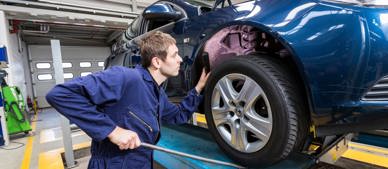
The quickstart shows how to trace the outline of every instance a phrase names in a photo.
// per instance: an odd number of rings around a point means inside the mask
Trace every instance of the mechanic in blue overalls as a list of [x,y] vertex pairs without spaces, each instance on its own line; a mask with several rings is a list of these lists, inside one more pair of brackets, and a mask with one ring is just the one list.
[[153,157],[152,150],[143,147],[139,147],[141,142],[156,144],[160,137],[160,126],[162,121],[171,124],[179,124],[187,122],[200,103],[202,98],[200,93],[204,87],[209,75],[202,71],[201,77],[194,89],[190,90],[188,94],[180,104],[176,105],[169,102],[166,94],[161,85],[167,78],[178,75],[182,59],[178,54],[178,50],[175,39],[169,35],[158,31],[144,37],[140,45],[142,58],[142,66],[139,65],[133,69],[119,66],[115,66],[106,70],[75,79],[56,86],[47,94],[46,98],[49,104],[66,117],[72,122],[76,124],[92,138],[91,157],[88,167],[90,169],[126,169],[133,168],[135,169],[152,168]]

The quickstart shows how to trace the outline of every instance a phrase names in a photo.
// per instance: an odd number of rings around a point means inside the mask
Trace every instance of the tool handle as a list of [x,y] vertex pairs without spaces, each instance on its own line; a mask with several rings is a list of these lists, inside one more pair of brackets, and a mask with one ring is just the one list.
[[141,146],[156,150],[161,151],[168,153],[173,154],[190,158],[207,162],[217,164],[234,167],[241,169],[245,168],[245,167],[235,164],[222,161],[211,159],[206,158],[194,155],[181,152],[169,149],[168,149],[161,147],[146,143],[141,143]]

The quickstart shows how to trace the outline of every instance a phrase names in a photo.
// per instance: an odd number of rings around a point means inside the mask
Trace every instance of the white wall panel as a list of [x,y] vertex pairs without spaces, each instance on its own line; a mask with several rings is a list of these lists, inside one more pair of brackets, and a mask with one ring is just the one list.
[[25,70],[28,70],[28,67],[25,66],[25,63],[28,58],[27,56],[26,47],[24,43],[20,43],[20,47],[17,39],[17,35],[15,34],[10,34],[10,45],[8,49],[10,52],[8,57],[9,63],[9,67],[7,71],[8,73],[9,86],[18,86],[23,94],[26,101],[26,98],[28,94],[27,90],[27,86]]

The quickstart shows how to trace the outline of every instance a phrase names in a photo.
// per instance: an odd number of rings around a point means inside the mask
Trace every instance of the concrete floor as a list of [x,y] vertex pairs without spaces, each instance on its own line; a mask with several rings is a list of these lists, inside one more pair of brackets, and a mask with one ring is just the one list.
[[[44,109],[38,113],[35,122],[35,130],[28,135],[20,134],[11,136],[10,143],[8,146],[2,146],[0,150],[0,169],[39,169],[39,154],[49,151],[59,149],[63,147],[62,134],[60,126],[60,114],[53,109]],[[86,142],[90,142],[91,139],[82,131],[78,130],[79,131],[72,131],[72,137],[73,145]]]
[[[60,114],[53,109],[43,109],[37,116],[35,122],[35,130],[28,135],[23,134],[13,135],[11,136],[10,145],[0,147],[0,169],[35,169],[52,168],[48,167],[41,167],[50,161],[43,163],[40,155],[48,152],[57,151],[63,147],[62,134],[60,126]],[[76,151],[75,153],[77,165],[74,169],[83,169],[87,168],[88,162],[90,157],[89,148],[87,147]],[[354,161],[341,158],[337,163],[337,165],[343,168],[355,169],[356,168],[381,169],[382,167],[367,165]],[[82,130],[72,130],[72,142],[74,146],[81,143],[90,143],[90,138]],[[161,166],[155,165],[155,169],[161,169]],[[61,165],[63,164],[62,160],[57,160]],[[328,167],[325,166],[321,167],[317,166],[319,169]]]
[[1,159],[0,160],[0,168],[5,169],[13,169],[20,168],[20,166],[22,163],[23,158],[25,150],[25,145],[27,142],[27,138],[13,138],[8,146],[5,146],[1,147],[0,152]]

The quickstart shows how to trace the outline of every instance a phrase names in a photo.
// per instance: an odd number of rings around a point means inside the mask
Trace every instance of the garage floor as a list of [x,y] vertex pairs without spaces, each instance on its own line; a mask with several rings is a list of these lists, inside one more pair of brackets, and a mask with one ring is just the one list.
[[[60,115],[53,109],[45,109],[39,112],[32,124],[34,132],[30,135],[26,136],[23,134],[11,136],[11,144],[5,147],[1,147],[0,152],[0,169],[42,169],[51,168],[59,169],[64,168],[61,156],[63,152],[63,148],[62,135],[60,125]],[[78,164],[74,169],[83,169],[87,168],[88,161],[90,157],[89,155],[90,139],[84,132],[78,129],[72,130],[72,136],[73,144],[76,150],[75,153],[75,157]],[[361,169],[363,168],[372,169],[382,169],[382,167],[373,166],[343,158],[337,161],[336,165],[341,166],[337,168]],[[312,167],[313,169],[324,168],[336,168],[338,167],[329,166],[322,164]],[[163,168],[162,166],[158,165],[154,168]]]
[[[31,135],[25,136],[24,134],[16,135],[12,136],[9,145],[5,146],[0,149],[0,168],[3,169],[42,169],[43,166],[49,166],[54,162],[50,161],[46,161],[50,158],[44,157],[45,153],[50,152],[60,152],[63,147],[62,136],[60,125],[60,118],[59,114],[53,109],[43,109],[35,118],[32,123],[33,131]],[[82,131],[72,131],[73,145],[76,145],[82,143],[89,143],[91,139]]]

